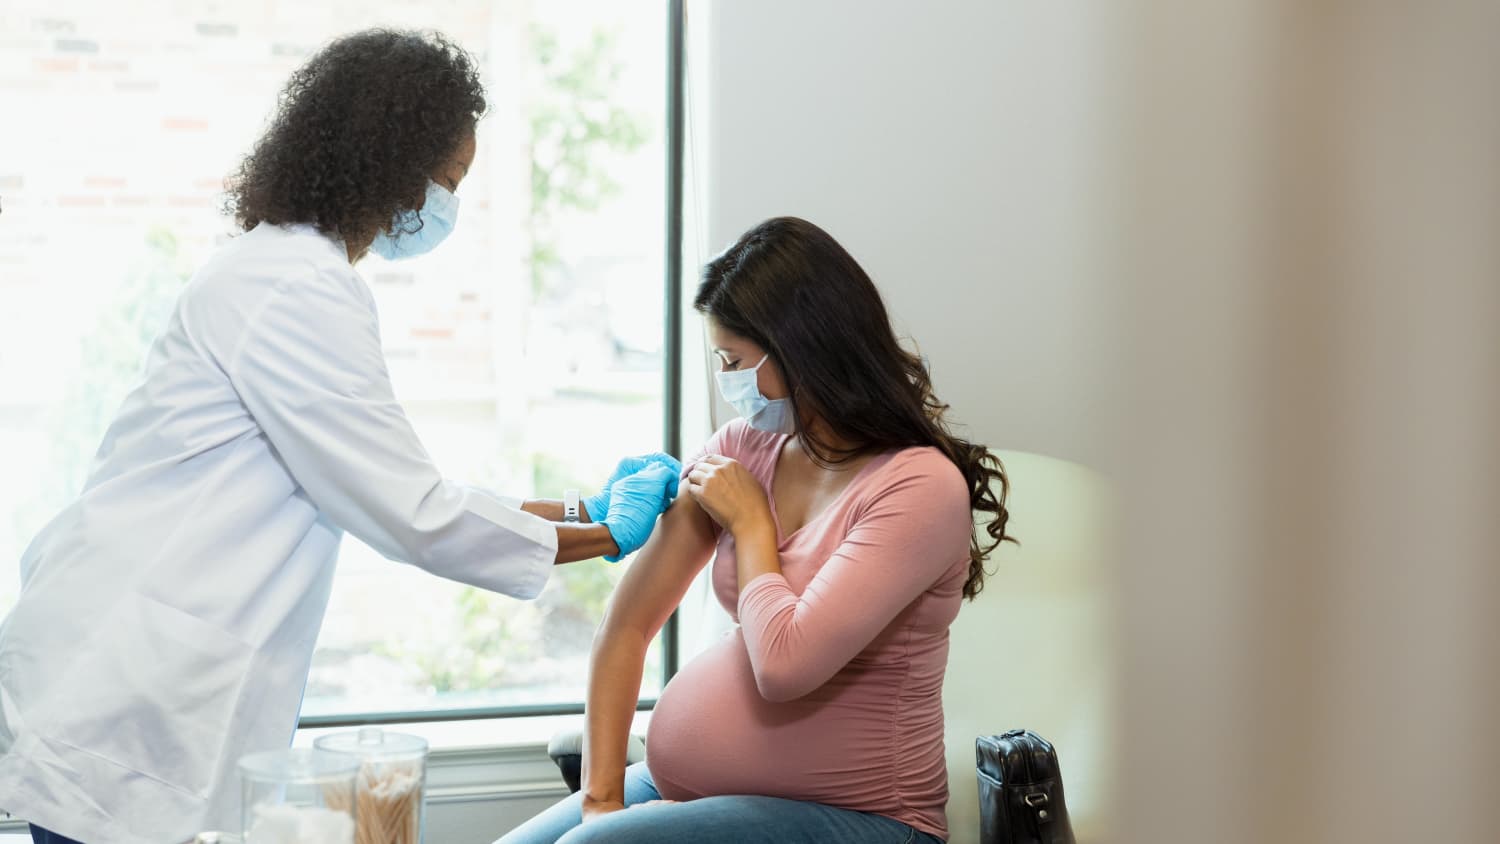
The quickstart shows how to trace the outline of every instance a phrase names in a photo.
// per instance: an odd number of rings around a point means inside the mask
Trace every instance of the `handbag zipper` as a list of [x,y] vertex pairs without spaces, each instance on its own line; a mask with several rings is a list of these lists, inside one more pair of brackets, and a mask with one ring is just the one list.
[[[1027,773],[1030,786],[1034,788],[1038,785],[1034,769],[1032,755],[1033,751],[1031,734],[1023,732],[1022,737],[1026,742],[1026,751],[1023,755],[1023,763]],[[1042,822],[1038,812],[1045,812],[1045,809],[1039,810],[1023,799],[1027,806],[1032,809],[1034,822],[1036,826],[1037,837],[1038,841],[1042,841],[1043,835]],[[1051,835],[1045,836],[1050,839]]]

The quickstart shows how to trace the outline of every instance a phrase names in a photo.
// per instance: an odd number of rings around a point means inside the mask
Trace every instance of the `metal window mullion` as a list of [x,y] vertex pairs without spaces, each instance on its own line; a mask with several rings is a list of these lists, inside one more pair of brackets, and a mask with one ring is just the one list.
[[[685,53],[684,0],[668,0],[667,74],[666,225],[664,341],[664,451],[681,458],[682,372],[682,307],[683,169],[685,96],[684,75]],[[679,656],[679,612],[674,610],[663,629],[663,689],[677,671]]]

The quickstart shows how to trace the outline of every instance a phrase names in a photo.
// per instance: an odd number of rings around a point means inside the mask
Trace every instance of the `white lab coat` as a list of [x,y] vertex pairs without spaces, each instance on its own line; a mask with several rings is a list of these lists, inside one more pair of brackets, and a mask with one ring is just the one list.
[[261,225],[228,244],[186,286],[168,327],[151,352],[143,382],[129,395],[104,439],[84,493],[36,537],[21,561],[23,592],[0,632],[0,807],[53,831],[92,844],[173,844],[207,828],[238,829],[238,760],[245,752],[289,746],[332,581],[339,538],[346,529],[388,556],[458,581],[526,599],[538,595],[550,575],[557,550],[554,527],[493,496],[443,480],[392,395],[372,295],[348,262],[343,245],[306,226]]

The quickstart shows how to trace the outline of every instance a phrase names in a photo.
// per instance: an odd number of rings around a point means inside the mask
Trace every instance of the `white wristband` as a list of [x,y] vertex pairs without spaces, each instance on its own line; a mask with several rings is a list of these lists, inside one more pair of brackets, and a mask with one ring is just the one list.
[[580,521],[580,494],[578,489],[566,489],[563,495],[564,517],[564,522],[572,523],[576,523]]

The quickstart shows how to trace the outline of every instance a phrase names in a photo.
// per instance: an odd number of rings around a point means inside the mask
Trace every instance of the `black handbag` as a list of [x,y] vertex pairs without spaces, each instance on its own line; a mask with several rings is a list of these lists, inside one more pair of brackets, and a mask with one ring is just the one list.
[[1017,729],[995,736],[983,736],[976,740],[977,772],[980,803],[982,844],[1076,844],[1064,801],[1063,784],[1056,754],[1052,745],[1033,731]]

